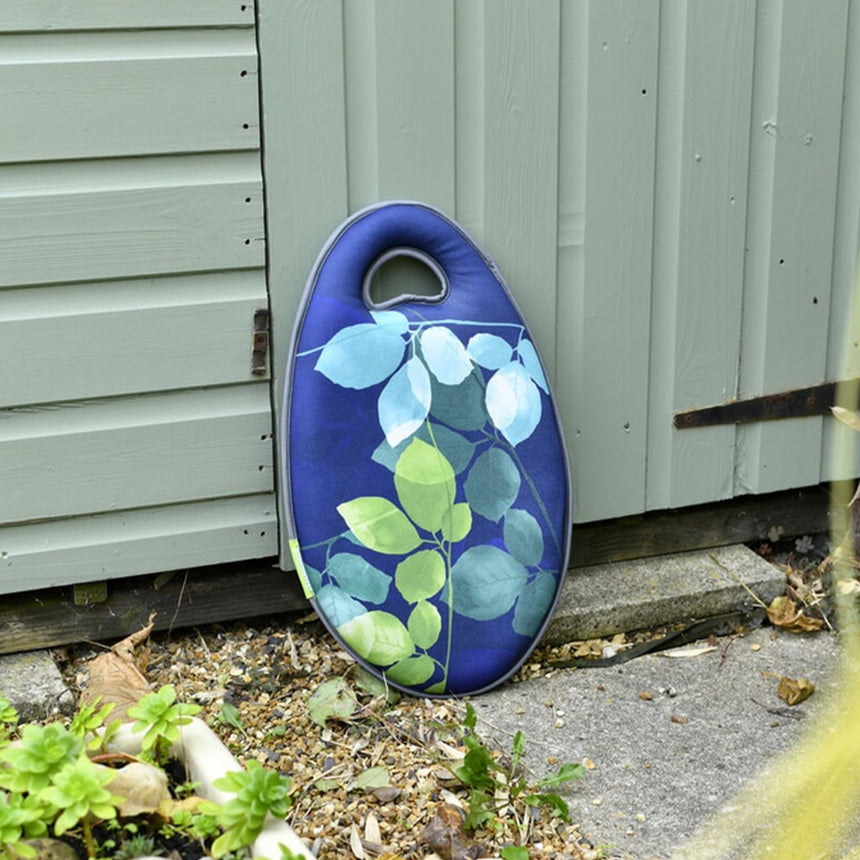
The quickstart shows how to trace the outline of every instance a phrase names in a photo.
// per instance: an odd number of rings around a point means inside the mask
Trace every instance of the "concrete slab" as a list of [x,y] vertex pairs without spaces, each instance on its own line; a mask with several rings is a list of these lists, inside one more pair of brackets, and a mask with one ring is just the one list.
[[[479,718],[479,731],[509,749],[512,735],[520,729],[526,737],[525,765],[539,777],[553,771],[548,759],[586,763],[591,769],[565,793],[575,822],[595,846],[603,845],[606,857],[645,860],[675,856],[698,860],[679,851],[686,840],[749,780],[811,728],[838,682],[832,673],[838,662],[838,642],[833,634],[793,635],[767,626],[740,637],[721,638],[714,649],[701,653],[702,643],[659,654],[646,655],[614,667],[567,670],[509,685],[472,700]],[[789,709],[776,693],[780,676],[810,678],[817,691],[804,702]]]
[[549,644],[559,644],[709,617],[753,606],[752,592],[767,605],[785,590],[785,578],[782,572],[743,545],[733,546],[581,568],[568,573],[557,608],[543,640]]
[[74,697],[66,686],[49,651],[41,650],[0,656],[0,693],[17,709],[21,723],[61,714],[71,715],[75,708]]

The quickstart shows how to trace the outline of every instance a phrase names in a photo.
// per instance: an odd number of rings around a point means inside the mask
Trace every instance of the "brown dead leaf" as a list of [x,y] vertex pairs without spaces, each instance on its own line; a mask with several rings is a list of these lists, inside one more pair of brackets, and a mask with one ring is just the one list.
[[88,685],[81,694],[80,701],[82,705],[92,704],[99,698],[102,704],[112,703],[116,706],[110,715],[110,719],[126,720],[126,711],[151,691],[151,687],[135,662],[135,648],[147,639],[153,628],[154,613],[147,626],[132,634],[113,646],[111,650],[98,656],[88,663],[90,680]]
[[152,813],[159,810],[161,803],[170,799],[167,783],[167,774],[160,768],[144,762],[131,762],[123,767],[113,770],[113,776],[108,785],[110,792],[126,799],[118,809],[120,816],[133,816]]
[[798,704],[806,699],[814,692],[815,688],[814,684],[804,677],[800,677],[793,679],[783,676],[780,679],[777,689],[777,695],[790,706]]
[[452,804],[444,803],[439,805],[433,818],[422,830],[418,837],[419,844],[425,845],[445,860],[472,860],[483,855],[483,849],[481,845],[471,842],[462,827],[466,817],[462,810]]
[[783,595],[774,599],[767,610],[768,618],[772,624],[793,633],[820,631],[824,626],[824,622],[820,619],[815,618],[802,614],[796,603],[787,596]]

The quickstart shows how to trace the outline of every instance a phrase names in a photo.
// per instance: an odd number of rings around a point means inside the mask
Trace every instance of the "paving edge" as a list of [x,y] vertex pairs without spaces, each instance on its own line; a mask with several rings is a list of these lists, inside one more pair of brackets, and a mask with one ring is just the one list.
[[700,550],[636,560],[615,562],[576,569],[568,573],[555,611],[543,640],[547,644],[559,644],[710,617],[756,605],[753,594],[766,605],[785,591],[785,575],[744,545],[738,544],[714,549]]
[[18,712],[21,723],[35,721],[60,714],[69,715],[75,711],[75,698],[66,686],[49,650],[39,650],[0,656],[0,692]]

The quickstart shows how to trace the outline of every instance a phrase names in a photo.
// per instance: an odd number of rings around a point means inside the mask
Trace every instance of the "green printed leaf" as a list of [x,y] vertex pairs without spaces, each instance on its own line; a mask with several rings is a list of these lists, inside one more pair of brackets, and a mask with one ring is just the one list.
[[489,420],[484,401],[484,387],[477,372],[473,372],[457,385],[444,385],[431,376],[431,387],[432,397],[430,414],[444,424],[457,430],[481,430]]
[[407,602],[413,603],[430,598],[439,592],[445,583],[445,563],[443,558],[436,550],[422,550],[408,557],[399,563],[395,571],[395,587]]
[[441,529],[443,538],[451,543],[455,543],[465,539],[472,527],[472,514],[468,503],[457,503],[442,517]]
[[432,421],[429,428],[426,421],[416,433],[416,437],[438,448],[450,463],[455,473],[458,474],[466,468],[474,455],[475,444],[467,439],[459,433]]
[[447,385],[458,385],[472,372],[472,365],[468,352],[457,336],[446,326],[430,326],[421,333],[419,340],[422,354],[428,368],[438,381]]
[[421,527],[434,533],[440,530],[443,518],[451,509],[456,491],[456,484],[453,469],[441,452],[419,439],[413,439],[398,460],[395,470],[394,481],[399,501],[410,518]]
[[542,531],[536,519],[528,511],[510,508],[504,516],[503,536],[506,549],[519,561],[526,566],[537,566],[543,556],[544,546]]
[[469,339],[467,347],[469,353],[478,364],[489,370],[496,370],[510,362],[512,355],[512,348],[509,343],[499,336],[487,333],[479,333]]
[[440,614],[434,605],[426,601],[419,601],[410,614],[407,623],[407,629],[413,641],[417,647],[428,650],[437,642],[441,632],[442,623]]
[[402,511],[386,498],[374,496],[364,496],[337,505],[337,510],[355,536],[364,546],[381,553],[398,555],[410,552],[420,546],[421,540],[415,528]]
[[494,373],[487,384],[485,397],[487,411],[493,423],[511,444],[515,446],[530,436],[540,422],[542,411],[540,392],[527,371],[517,362],[511,362]]
[[314,368],[336,384],[346,388],[363,389],[375,385],[390,376],[401,363],[407,343],[395,327],[379,325],[375,323],[365,323],[346,327],[336,333],[323,348]]
[[414,652],[414,644],[406,628],[398,618],[390,613],[379,610],[374,610],[358,616],[337,628],[338,632],[347,644],[358,654],[375,665],[386,666],[403,660]]
[[380,393],[378,401],[378,417],[387,442],[393,447],[409,437],[421,426],[427,416],[431,401],[431,387],[429,373],[419,358],[413,356],[391,378]]
[[381,604],[387,597],[391,582],[391,578],[360,556],[352,553],[337,553],[330,558],[327,570],[330,575],[334,577],[341,588],[354,598],[374,604]]
[[386,676],[396,683],[406,686],[413,686],[425,683],[431,678],[435,670],[435,665],[432,659],[426,655],[422,655],[415,657],[411,657],[397,663],[386,671]]
[[521,481],[520,473],[512,459],[508,454],[499,448],[490,448],[478,457],[471,469],[464,485],[466,498],[473,511],[497,523],[516,499],[519,492]]
[[509,554],[491,545],[474,546],[465,551],[451,569],[451,591],[453,595],[453,610],[459,614],[478,621],[491,620],[500,617],[509,611],[526,586],[528,575],[526,568]]
[[546,393],[548,393],[548,386],[540,359],[532,342],[528,339],[524,339],[517,345],[517,353],[524,367],[536,384]]
[[523,636],[532,637],[537,633],[545,619],[554,598],[556,589],[556,580],[552,574],[540,572],[534,580],[525,586],[517,602],[512,625],[515,632]]
[[366,607],[351,597],[345,591],[334,585],[328,584],[316,591],[316,601],[321,613],[328,619],[333,626],[337,627],[366,612]]

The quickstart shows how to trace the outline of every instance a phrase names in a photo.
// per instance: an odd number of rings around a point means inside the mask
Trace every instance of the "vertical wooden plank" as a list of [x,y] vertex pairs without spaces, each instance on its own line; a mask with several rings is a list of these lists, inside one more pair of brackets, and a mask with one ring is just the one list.
[[744,258],[744,236],[755,6],[743,0],[696,4],[667,0],[661,4],[659,91],[657,134],[649,426],[646,501],[648,508],[666,508],[716,500],[731,496],[734,464],[734,427],[722,427],[676,432],[671,421],[675,412],[729,399],[736,393]]
[[563,65],[560,154],[558,394],[570,436],[577,518],[600,519],[644,510],[654,169],[659,3],[636,0],[593,0],[562,8],[563,57],[581,52],[582,62]]
[[453,0],[439,0],[429,4],[420,0],[377,0],[375,41],[376,51],[378,192],[380,199],[414,199],[437,206],[451,214],[454,208],[454,37]]
[[[750,397],[813,384],[825,380],[837,176],[848,1],[814,4],[772,2],[759,3],[750,172],[750,187],[740,384],[740,397]],[[748,424],[739,428],[735,493],[765,492],[819,483],[822,418]]]
[[[272,239],[268,260],[272,339],[273,395],[277,427],[281,427],[285,367],[296,313],[310,268],[327,236],[347,214],[347,193],[342,11],[340,0],[288,0],[259,0],[259,39],[264,156],[263,161],[267,206],[267,230]],[[292,567],[286,547],[281,544],[283,563],[288,569]],[[286,494],[277,470],[281,506]]]
[[483,240],[486,251],[497,260],[532,330],[551,376],[555,378],[557,251],[559,31],[559,3],[555,0],[532,5],[509,0],[488,4],[485,11],[484,216]]

